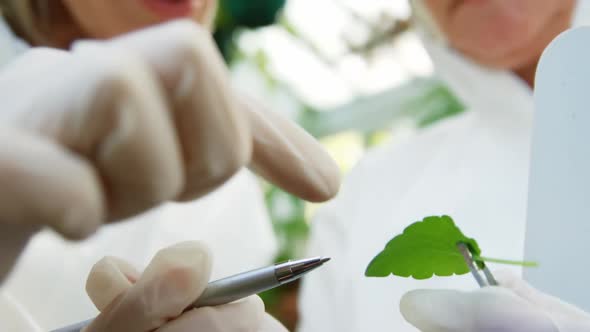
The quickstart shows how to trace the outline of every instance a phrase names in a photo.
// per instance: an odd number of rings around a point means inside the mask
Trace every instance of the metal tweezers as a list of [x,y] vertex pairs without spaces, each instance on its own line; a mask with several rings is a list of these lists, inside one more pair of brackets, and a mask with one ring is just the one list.
[[479,272],[478,266],[474,260],[472,255],[465,243],[458,243],[457,246],[459,250],[462,254],[467,265],[473,276],[479,285],[480,287],[493,286],[499,285],[495,278],[491,272],[483,262],[480,262],[481,269],[485,277],[485,280]]

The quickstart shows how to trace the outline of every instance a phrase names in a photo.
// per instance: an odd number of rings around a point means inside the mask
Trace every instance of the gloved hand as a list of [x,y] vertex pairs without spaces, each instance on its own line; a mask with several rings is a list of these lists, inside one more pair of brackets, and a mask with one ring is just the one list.
[[8,271],[30,235],[41,226],[47,225],[68,238],[81,239],[94,232],[101,224],[136,215],[169,200],[188,200],[198,198],[220,185],[242,167],[247,165],[284,189],[307,200],[322,201],[332,197],[338,189],[339,173],[335,164],[316,141],[301,129],[277,115],[260,108],[231,89],[226,69],[208,31],[189,21],[176,21],[103,42],[79,42],[68,52],[51,49],[33,49],[0,71],[0,99],[3,103],[0,118],[0,238],[4,252],[0,259],[0,282]]
[[167,332],[229,332],[234,331],[247,332],[286,332],[285,328],[264,312],[264,306],[260,298],[254,296],[241,301],[219,306],[193,309],[183,313],[184,309],[198,297],[207,285],[211,269],[211,257],[206,247],[198,242],[184,242],[159,251],[141,275],[125,262],[116,258],[104,258],[93,267],[87,281],[87,291],[94,304],[101,312],[83,332],[146,332],[150,331]]
[[501,286],[497,287],[487,287],[471,292],[462,292],[454,290],[417,290],[406,293],[401,299],[400,308],[402,314],[406,320],[423,332],[575,332],[590,331],[590,315],[571,305],[538,291],[519,278],[506,273],[498,273],[496,278]]

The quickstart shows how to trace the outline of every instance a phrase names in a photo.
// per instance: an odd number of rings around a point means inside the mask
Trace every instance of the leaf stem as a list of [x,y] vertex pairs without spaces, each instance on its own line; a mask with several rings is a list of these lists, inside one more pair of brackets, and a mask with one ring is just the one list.
[[525,267],[538,267],[538,263],[537,262],[527,261],[520,261],[508,260],[492,258],[479,256],[473,256],[473,259],[477,261],[495,263],[513,265],[517,265]]

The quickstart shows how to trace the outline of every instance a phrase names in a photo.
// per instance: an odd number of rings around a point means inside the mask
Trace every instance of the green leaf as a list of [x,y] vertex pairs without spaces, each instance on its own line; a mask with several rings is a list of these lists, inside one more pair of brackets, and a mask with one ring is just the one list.
[[465,236],[449,216],[431,216],[410,225],[402,233],[388,242],[384,250],[371,261],[366,270],[365,275],[372,277],[385,277],[391,274],[403,277],[412,277],[416,279],[427,279],[434,275],[441,276],[461,275],[469,272],[467,265],[457,247],[457,243],[465,243],[474,256],[480,256],[481,251],[476,241]]

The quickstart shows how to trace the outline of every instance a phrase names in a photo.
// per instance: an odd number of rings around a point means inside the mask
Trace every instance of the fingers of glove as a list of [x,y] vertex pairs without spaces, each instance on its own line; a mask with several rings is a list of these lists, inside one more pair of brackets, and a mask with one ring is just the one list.
[[87,293],[91,300],[99,311],[102,311],[119,296],[127,291],[138,280],[140,275],[138,271],[128,263],[116,257],[105,257],[96,263],[92,268],[87,279],[86,286]]
[[252,130],[254,142],[252,160],[250,166],[254,171],[287,191],[304,199],[315,202],[328,200],[336,194],[339,188],[340,180],[340,173],[336,164],[318,142],[302,129],[287,119],[276,113],[266,109],[251,99],[242,96],[242,104],[247,113]]
[[257,332],[288,332],[288,330],[279,322],[273,317],[268,314],[265,314],[264,317],[261,322],[261,326],[259,328]]
[[262,300],[257,295],[240,301],[220,306],[199,308],[191,310],[157,330],[157,332],[191,332],[195,331],[218,332],[260,332],[260,328],[265,314]]
[[508,290],[497,287],[489,287],[469,293],[452,290],[418,290],[407,293],[402,297],[400,304],[401,313],[407,321],[423,332],[481,332],[488,331],[519,332],[559,332],[552,321],[542,312]]
[[181,154],[174,127],[167,109],[167,104],[157,78],[149,66],[139,57],[127,52],[94,44],[74,49],[77,57],[97,67],[81,85],[88,84],[92,86],[86,91],[80,91],[82,109],[71,116],[65,125],[70,136],[69,143],[84,152],[94,159],[100,171],[109,196],[110,219],[118,219],[134,215],[152,207],[157,204],[176,197],[183,185],[183,170]]
[[72,53],[42,49],[28,52],[12,64],[0,76],[0,87],[7,86],[3,91],[17,91],[8,95],[3,95],[3,105],[12,110],[1,115],[12,124],[29,131],[48,137],[90,161],[100,174],[108,204],[108,218],[117,219],[139,213],[162,201],[176,197],[183,185],[183,170],[180,150],[161,87],[150,67],[139,58],[127,52],[95,46],[76,50]]
[[549,316],[554,317],[554,321],[560,326],[562,319],[574,319],[584,321],[588,324],[590,324],[590,315],[582,310],[553,296],[544,293],[538,290],[519,277],[508,271],[500,271],[495,273],[495,276],[500,285],[511,290],[517,295],[531,303],[541,310],[545,311]]
[[35,112],[30,109],[23,109],[32,104],[36,104],[34,100],[47,86],[53,86],[55,82],[64,75],[56,77],[53,75],[57,66],[63,69],[64,64],[72,60],[72,55],[68,52],[56,49],[39,47],[34,47],[14,59],[4,66],[0,75],[0,91],[2,91],[2,99],[3,111],[0,115],[3,123],[9,122],[10,123],[20,122],[23,113],[29,114]]
[[0,220],[5,223],[10,223],[16,226],[31,227],[31,225],[47,225],[68,238],[76,239],[86,237],[95,231],[103,220],[104,206],[98,178],[93,169],[87,162],[66,151],[49,141],[14,128],[3,127],[0,131],[0,189]]
[[90,326],[88,331],[131,332],[142,332],[151,331],[162,326],[168,321],[181,315],[184,309],[197,299],[206,286],[208,281],[211,269],[211,259],[207,248],[199,242],[184,242],[159,251],[136,283],[103,310]]
[[186,183],[180,198],[184,200],[196,198],[208,192],[225,181],[249,161],[251,150],[250,130],[245,116],[236,101],[223,60],[217,49],[209,31],[186,19],[150,28],[118,38],[107,44],[113,47],[134,51],[149,63],[163,84],[176,126],[184,157]]
[[87,52],[77,51],[73,53],[42,50],[28,52],[0,75],[0,86],[12,87],[3,91],[17,91],[10,95],[3,95],[3,105],[12,110],[2,115],[9,123],[31,132],[45,136],[90,161],[100,174],[108,204],[111,219],[124,217],[138,213],[156,203],[176,196],[182,186],[183,174],[180,151],[162,92],[150,68],[132,55],[122,52],[116,53],[105,48],[95,47]]

